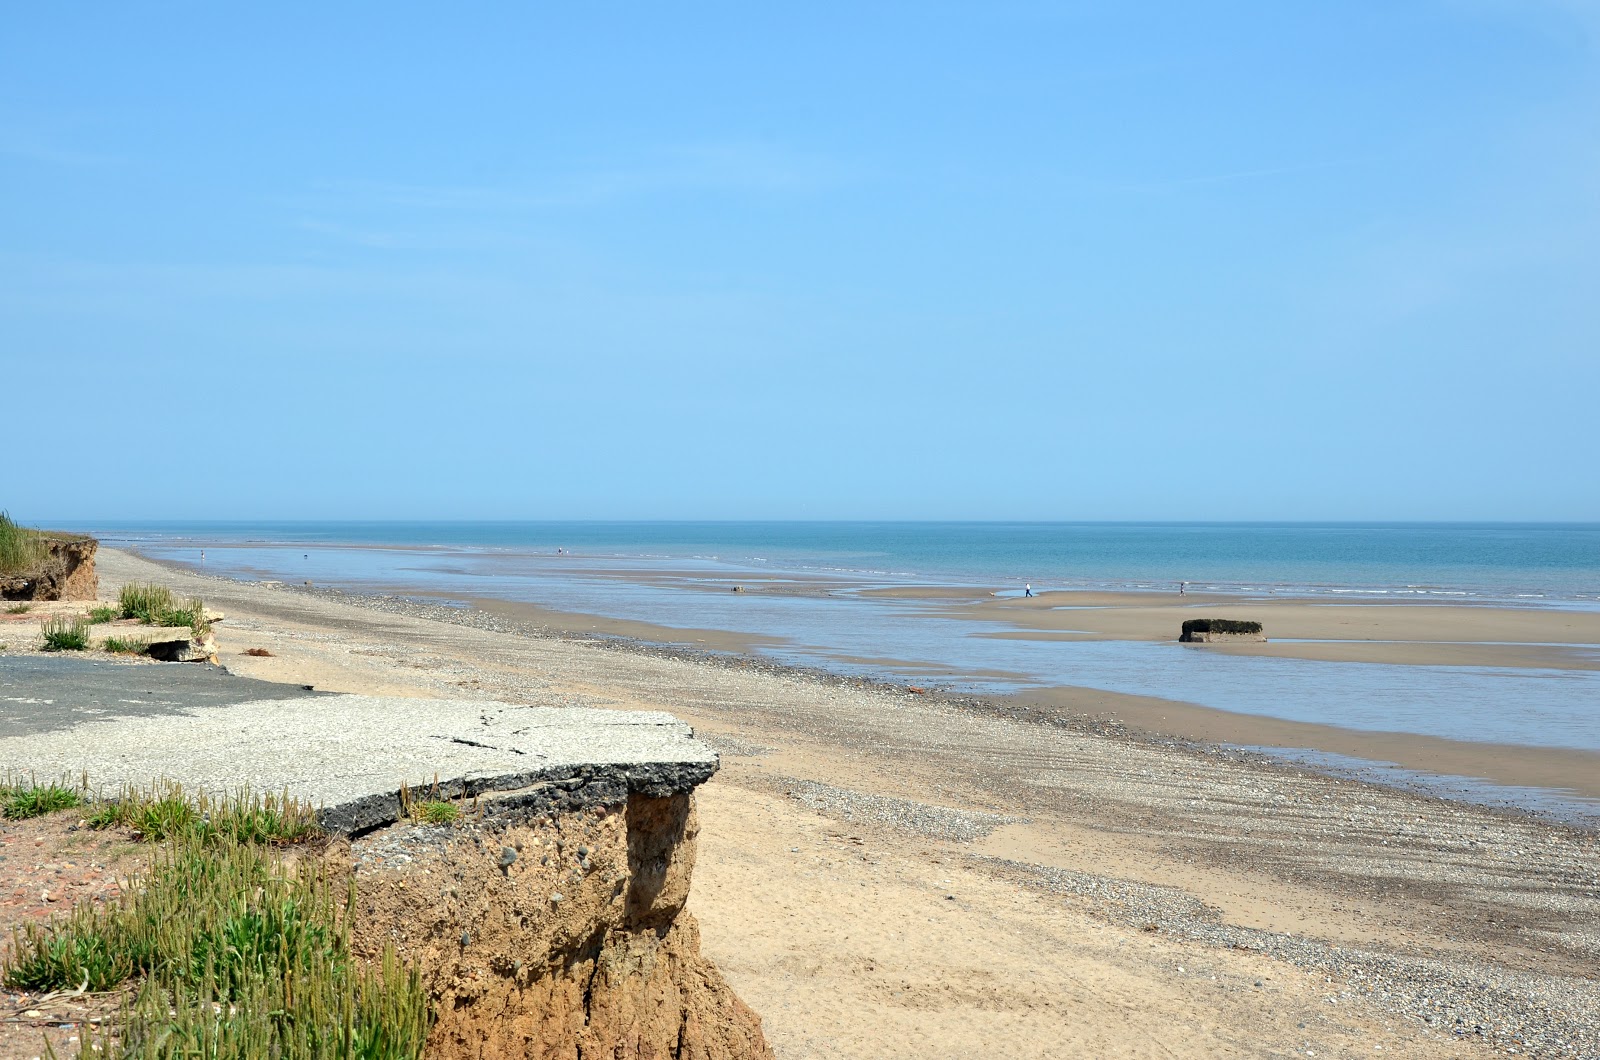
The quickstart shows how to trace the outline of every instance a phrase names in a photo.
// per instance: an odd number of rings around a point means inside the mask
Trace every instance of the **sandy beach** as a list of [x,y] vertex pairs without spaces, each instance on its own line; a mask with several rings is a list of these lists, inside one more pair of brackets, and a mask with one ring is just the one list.
[[126,580],[159,579],[228,613],[217,629],[222,661],[239,674],[339,691],[671,710],[722,751],[722,772],[701,791],[702,846],[690,905],[703,924],[705,950],[758,1013],[779,1057],[1342,1056],[1600,1055],[1600,862],[1593,834],[1272,764],[1257,757],[1134,732],[1098,711],[1065,710],[1047,721],[1003,703],[967,703],[782,668],[756,659],[707,657],[586,635],[483,611],[256,586],[175,571],[113,550],[103,551],[103,592]]

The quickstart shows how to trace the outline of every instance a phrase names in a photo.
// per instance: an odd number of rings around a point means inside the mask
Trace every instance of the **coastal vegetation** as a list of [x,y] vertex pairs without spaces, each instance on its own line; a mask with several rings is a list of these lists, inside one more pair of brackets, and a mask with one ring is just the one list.
[[104,651],[114,654],[139,655],[147,654],[149,649],[149,643],[131,638],[108,637],[100,644]]
[[20,784],[0,783],[0,818],[12,820],[22,820],[81,805],[83,800],[80,791],[73,787],[55,783],[43,785],[32,783]]
[[147,624],[166,627],[189,626],[197,638],[203,636],[210,628],[206,619],[202,599],[194,597],[180,603],[174,597],[170,589],[165,586],[147,583],[130,583],[123,586],[119,594],[119,617],[135,619]]
[[119,608],[107,605],[90,608],[87,617],[91,624],[102,624],[112,622],[121,616]]
[[165,844],[140,886],[107,907],[83,903],[44,926],[29,923],[15,933],[0,976],[9,988],[32,991],[111,991],[130,983],[119,1017],[82,1041],[79,1056],[252,1058],[270,1056],[303,1060],[412,1060],[420,1056],[431,1018],[420,975],[402,964],[390,947],[371,965],[354,959],[350,945],[354,894],[318,856],[284,858],[272,848],[319,838],[311,808],[284,796],[189,797],[173,785],[100,804],[89,816],[91,826],[130,828],[142,839]]
[[46,618],[41,625],[41,634],[44,651],[86,650],[89,646],[89,624],[84,618],[75,616],[55,615]]
[[413,816],[421,822],[431,824],[446,824],[455,822],[463,815],[459,806],[449,802],[429,800],[416,805],[413,810]]
[[36,530],[19,525],[4,511],[0,511],[0,574],[23,574],[33,571],[42,566],[48,557],[48,546],[46,536]]
[[227,841],[283,846],[307,842],[322,835],[311,805],[287,795],[256,795],[246,792],[227,798],[213,798],[203,792],[191,795],[175,784],[164,784],[142,790],[127,788],[114,799],[103,802],[87,820],[90,828],[126,827],[145,841],[159,841],[186,834],[202,842]]

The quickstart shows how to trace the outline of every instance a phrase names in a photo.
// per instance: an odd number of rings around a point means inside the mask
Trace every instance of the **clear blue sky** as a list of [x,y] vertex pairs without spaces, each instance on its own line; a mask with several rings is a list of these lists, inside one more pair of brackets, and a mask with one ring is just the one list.
[[1600,519],[1600,6],[1579,0],[1360,1],[1318,4],[1064,4],[610,5],[264,4],[15,4],[0,39],[0,504],[19,518],[665,518]]

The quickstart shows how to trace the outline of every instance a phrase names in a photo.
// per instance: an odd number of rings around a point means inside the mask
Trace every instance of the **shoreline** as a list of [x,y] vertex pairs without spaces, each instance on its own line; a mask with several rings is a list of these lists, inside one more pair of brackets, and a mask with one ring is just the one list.
[[[149,558],[129,549],[130,554],[170,570],[226,583],[335,600],[382,613],[397,613],[492,631],[587,641],[614,650],[773,674],[791,673],[843,686],[906,694],[987,714],[1168,746],[1182,744],[1203,753],[1255,756],[1277,769],[1304,770],[1406,792],[1443,803],[1461,802],[1492,811],[1600,834],[1600,753],[1564,748],[1457,740],[1405,732],[1376,732],[1218,709],[1175,700],[1076,686],[1060,686],[1003,694],[953,692],[881,674],[861,676],[764,657],[758,647],[774,638],[722,630],[679,628],[551,609],[527,602],[428,592],[366,591],[245,580],[198,570],[179,561]],[[1315,760],[1318,754],[1362,760],[1363,766],[1331,768]],[[1486,787],[1463,796],[1452,792],[1461,779],[1482,782]],[[1529,794],[1553,796],[1555,809]]]
[[779,1059],[1101,1055],[1181,1057],[1392,1054],[1440,1058],[1501,1052],[1600,1059],[1600,994],[1594,990],[1600,939],[1595,833],[1516,813],[1341,778],[1260,755],[1137,732],[1124,723],[978,699],[910,693],[908,688],[695,649],[624,641],[601,633],[514,628],[513,620],[440,603],[363,597],[326,589],[273,590],[112,554],[102,584],[156,579],[227,611],[217,639],[227,666],[244,676],[346,692],[671,712],[722,753],[719,774],[698,793],[701,842],[691,908],[702,927],[704,951],[759,1014]]

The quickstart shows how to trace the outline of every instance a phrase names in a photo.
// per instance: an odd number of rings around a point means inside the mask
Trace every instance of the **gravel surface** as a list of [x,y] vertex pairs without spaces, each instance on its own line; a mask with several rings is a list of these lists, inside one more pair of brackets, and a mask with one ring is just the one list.
[[1017,819],[999,815],[973,812],[870,794],[793,777],[772,775],[767,778],[770,790],[780,793],[827,816],[849,823],[882,825],[925,837],[959,843],[970,843]]

